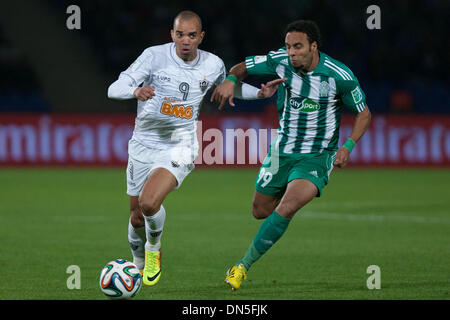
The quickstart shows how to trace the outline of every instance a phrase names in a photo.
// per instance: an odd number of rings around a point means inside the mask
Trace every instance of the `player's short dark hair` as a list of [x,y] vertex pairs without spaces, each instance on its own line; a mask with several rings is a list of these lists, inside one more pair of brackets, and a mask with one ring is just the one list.
[[285,35],[289,32],[302,32],[306,34],[308,38],[309,43],[311,44],[316,41],[318,48],[321,44],[321,37],[320,30],[318,26],[314,21],[308,20],[296,20],[288,25],[286,28]]
[[202,28],[202,21],[199,15],[196,13],[190,10],[184,10],[177,14],[178,15],[174,18],[173,25],[175,25],[175,21],[180,18],[181,19],[186,20],[197,19],[199,23],[200,29],[200,30],[204,30]]

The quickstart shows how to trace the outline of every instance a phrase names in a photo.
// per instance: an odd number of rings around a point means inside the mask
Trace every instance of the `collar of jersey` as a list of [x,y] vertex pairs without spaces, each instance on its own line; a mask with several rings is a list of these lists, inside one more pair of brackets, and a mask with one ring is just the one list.
[[187,63],[180,58],[176,53],[175,43],[172,43],[171,47],[170,48],[170,54],[173,60],[182,68],[187,68],[189,69],[195,67],[200,59],[200,50],[197,50],[197,54],[196,58],[192,61],[193,62]]
[[315,73],[320,73],[320,72],[322,69],[323,64],[325,60],[325,54],[323,52],[319,51],[319,55],[320,55],[319,61],[317,65],[314,70],[312,70],[306,73],[307,75],[311,75]]

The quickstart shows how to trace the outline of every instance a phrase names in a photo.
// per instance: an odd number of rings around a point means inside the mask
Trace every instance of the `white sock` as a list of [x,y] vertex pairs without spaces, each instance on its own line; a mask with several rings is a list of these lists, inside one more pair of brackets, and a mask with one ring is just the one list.
[[143,269],[145,264],[145,253],[144,248],[146,239],[145,232],[145,227],[135,228],[132,225],[129,219],[128,230],[128,239],[133,257],[133,263],[136,264],[139,269]]
[[162,235],[166,214],[164,207],[161,205],[160,209],[157,213],[152,216],[144,216],[145,224],[145,231],[147,240],[145,244],[145,250],[150,251],[159,251],[161,246],[160,240]]

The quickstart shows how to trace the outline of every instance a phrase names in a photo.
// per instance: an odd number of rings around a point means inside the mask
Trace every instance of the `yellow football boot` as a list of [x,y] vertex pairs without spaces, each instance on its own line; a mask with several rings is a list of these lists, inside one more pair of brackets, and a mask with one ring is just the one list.
[[145,265],[143,273],[143,281],[144,285],[151,286],[155,285],[159,281],[161,274],[161,251],[149,251],[145,250]]
[[242,280],[247,278],[246,273],[247,275],[247,271],[243,264],[239,264],[234,266],[230,269],[227,271],[225,281],[230,286],[233,291],[238,289],[241,285]]

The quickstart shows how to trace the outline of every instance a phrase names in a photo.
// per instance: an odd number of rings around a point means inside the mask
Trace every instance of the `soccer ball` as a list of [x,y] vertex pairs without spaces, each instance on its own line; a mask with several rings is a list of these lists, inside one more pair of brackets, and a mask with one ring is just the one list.
[[126,299],[133,298],[138,292],[142,284],[142,277],[137,266],[131,262],[123,259],[116,259],[106,264],[102,270],[100,276],[100,287],[102,291],[108,298],[115,299]]

